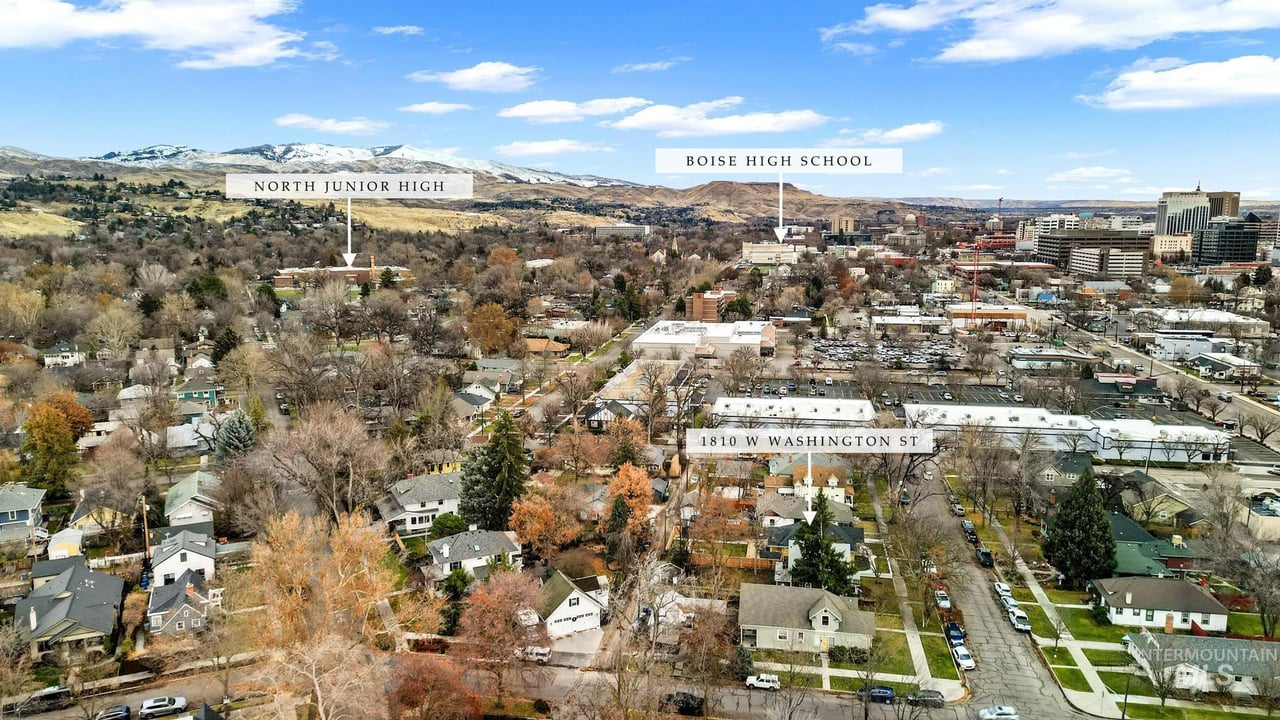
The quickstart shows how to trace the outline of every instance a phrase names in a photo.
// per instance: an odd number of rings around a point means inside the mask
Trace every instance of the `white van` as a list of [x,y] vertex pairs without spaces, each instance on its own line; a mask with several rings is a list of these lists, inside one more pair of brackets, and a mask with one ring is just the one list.
[[[825,376],[824,381],[825,385],[830,386],[834,385],[833,384],[833,379],[829,376]],[[1280,394],[1278,394],[1278,399],[1280,399]]]

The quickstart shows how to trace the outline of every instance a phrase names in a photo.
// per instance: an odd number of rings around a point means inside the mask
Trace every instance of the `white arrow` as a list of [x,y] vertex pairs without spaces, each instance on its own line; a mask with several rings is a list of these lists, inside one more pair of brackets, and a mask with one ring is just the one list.
[[348,197],[347,204],[347,252],[343,254],[347,267],[351,267],[358,254],[352,252],[352,200]]
[[778,241],[782,242],[786,236],[787,232],[784,226],[783,205],[783,176],[780,172],[779,177],[778,219],[778,224],[774,231]]
[[806,487],[807,510],[803,513],[806,524],[812,524],[816,516],[816,512],[812,508],[813,489],[812,484],[812,457],[811,453],[806,453],[807,457],[807,472],[804,480]]

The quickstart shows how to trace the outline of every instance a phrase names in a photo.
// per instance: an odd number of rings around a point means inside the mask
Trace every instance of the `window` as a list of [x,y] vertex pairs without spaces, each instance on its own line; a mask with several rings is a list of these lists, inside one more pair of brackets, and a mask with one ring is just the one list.
[[180,552],[179,559],[180,562],[185,563],[188,561],[188,553],[184,551]]
[[162,585],[166,585],[171,584],[175,581],[175,577],[173,573],[169,573],[164,575],[162,581]]
[[1151,622],[1149,621],[1154,621],[1154,610],[1148,609],[1145,614],[1145,620]]
[[180,621],[175,624],[175,629],[180,631],[185,629],[184,623]]
[[1190,613],[1185,611],[1181,613],[1181,618],[1180,620],[1181,624],[1189,624],[1190,620]]
[[1203,625],[1207,625],[1210,621],[1210,615],[1207,613],[1201,613],[1200,618],[1200,623]]
[[1240,675],[1235,675],[1234,677],[1234,681],[1238,683],[1243,681],[1242,680],[1242,676]]
[[1138,608],[1134,608],[1131,610],[1131,614],[1136,617],[1140,615],[1140,611]]
[[830,617],[828,614],[824,613],[821,618],[821,622],[822,626],[826,627],[830,625]]
[[788,641],[790,637],[788,630],[778,630],[777,635],[777,639],[780,641]]
[[570,597],[568,603],[568,607],[575,607],[579,605],[580,598],[575,597]]
[[457,570],[462,568],[462,564],[459,560],[454,562],[450,563],[449,567],[450,571]]

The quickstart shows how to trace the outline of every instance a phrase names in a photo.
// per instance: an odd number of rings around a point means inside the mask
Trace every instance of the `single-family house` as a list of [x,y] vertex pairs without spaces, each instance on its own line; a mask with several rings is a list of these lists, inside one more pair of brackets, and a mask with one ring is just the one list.
[[402,537],[410,537],[426,535],[435,519],[445,513],[459,514],[461,472],[442,473],[418,475],[397,481],[392,485],[391,492],[374,503],[384,522],[388,524],[390,531]]
[[186,402],[197,402],[209,409],[215,408],[218,403],[218,386],[212,377],[202,374],[197,374],[187,378],[173,390],[173,395],[179,403]]
[[1253,696],[1274,698],[1274,690],[1280,671],[1275,643],[1267,641],[1193,635],[1159,635],[1143,632],[1129,635],[1128,651],[1142,672],[1153,685],[1161,686],[1157,679],[1162,677],[1169,682],[1174,690],[1196,693],[1216,693],[1242,699]]
[[[763,527],[769,528],[793,524],[804,520],[804,513],[810,508],[806,496],[784,495],[773,493],[765,493],[758,498],[755,513],[756,517]],[[848,504],[829,502],[828,507],[832,514],[834,523],[838,525],[850,525],[856,522],[856,518]],[[814,493],[815,498],[826,489],[815,488]]]
[[32,589],[36,589],[61,574],[69,568],[76,567],[87,567],[87,559],[82,555],[63,558],[49,559],[34,562],[31,570],[27,575],[32,585]]
[[188,475],[170,487],[165,497],[165,515],[170,526],[187,525],[212,521],[217,504],[211,495],[212,490],[220,484],[220,480],[217,476],[201,471]]
[[66,341],[62,341],[39,354],[45,367],[75,367],[86,363],[86,353],[79,350],[78,346]]
[[57,650],[66,656],[92,650],[102,650],[115,631],[124,592],[124,580],[116,576],[91,571],[82,562],[71,565],[33,590],[29,596],[18,601],[15,611],[15,620],[21,629],[25,641],[29,643],[33,659],[38,659],[46,653]]
[[0,486],[0,542],[9,542],[25,540],[30,538],[35,528],[40,527],[42,520],[42,504],[46,490],[31,488],[21,483],[7,483]]
[[[769,528],[766,532],[765,546],[771,556],[776,554],[774,582],[778,584],[791,584],[791,569],[803,556],[801,547],[795,536],[800,528],[805,526],[800,523]],[[823,534],[831,540],[833,549],[843,561],[856,568],[858,558],[866,557],[865,532],[860,526],[827,525]]]
[[132,512],[125,512],[111,505],[102,489],[82,489],[79,494],[79,499],[67,523],[67,527],[74,528],[91,536],[103,532],[125,527],[131,524],[134,516]]
[[522,568],[521,543],[513,531],[470,530],[427,543],[427,549],[431,562],[422,568],[424,574],[430,582],[440,582],[452,572],[459,569],[464,570],[479,580],[488,577],[490,563],[508,563],[516,569]]
[[712,468],[708,470],[708,475],[713,483],[719,485],[735,486],[745,490],[753,483],[756,470],[758,466],[754,461],[729,458],[717,458]]
[[583,419],[588,429],[594,432],[604,432],[614,421],[633,418],[641,414],[642,410],[640,404],[633,401],[611,400],[606,402],[594,405],[584,410]]
[[525,341],[527,353],[534,356],[546,358],[562,358],[567,356],[571,345],[546,338],[526,337]]
[[117,420],[95,422],[90,430],[76,441],[77,448],[82,455],[89,453],[100,445],[108,441],[117,433],[129,433],[128,424]]
[[1208,557],[1208,550],[1201,541],[1176,534],[1167,539],[1155,537],[1133,519],[1119,512],[1110,512],[1108,516],[1116,546],[1116,576],[1141,576],[1162,577],[1181,576],[1199,567],[1199,563]]
[[744,583],[741,587],[739,614],[740,640],[743,647],[792,651],[826,652],[832,647],[869,648],[876,630],[874,613],[858,609],[857,599],[839,597],[823,589]]
[[1092,457],[1089,452],[1055,451],[1051,459],[1040,473],[1039,482],[1043,487],[1059,489],[1069,487],[1075,483],[1086,470],[1092,467]]
[[1191,358],[1188,363],[1192,368],[1197,368],[1201,377],[1230,382],[1259,376],[1261,372],[1261,364],[1228,353],[1202,353]]
[[159,634],[172,634],[202,631],[207,625],[209,613],[215,608],[221,608],[222,588],[210,588],[205,578],[198,573],[187,569],[171,583],[152,586],[148,602],[147,619],[149,632]]
[[177,533],[152,549],[151,570],[157,584],[164,585],[173,583],[183,574],[189,571],[210,580],[214,579],[215,563],[217,548],[215,541],[209,536],[184,530]]
[[1179,578],[1129,577],[1094,579],[1091,583],[1095,602],[1106,609],[1108,618],[1115,625],[1173,630],[1190,630],[1194,625],[1207,632],[1227,632],[1228,610],[1203,587]]
[[558,569],[544,581],[542,588],[542,603],[539,613],[549,638],[554,639],[588,630],[599,629],[603,615],[607,606],[602,604],[593,596],[578,586]]
[[1126,513],[1141,522],[1186,527],[1190,518],[1190,511],[1195,510],[1181,494],[1164,483],[1148,476],[1144,479],[1133,482],[1128,481],[1129,476],[1142,474],[1135,472],[1124,476],[1125,482],[1121,497]]
[[573,584],[579,589],[594,599],[602,608],[608,609],[610,598],[610,585],[608,576],[601,575],[572,579]]
[[67,527],[50,536],[46,549],[47,557],[51,559],[62,559],[82,555],[84,532],[71,527]]
[[452,405],[459,418],[467,423],[474,423],[487,411],[494,405],[494,398],[468,392],[458,391],[453,394]]

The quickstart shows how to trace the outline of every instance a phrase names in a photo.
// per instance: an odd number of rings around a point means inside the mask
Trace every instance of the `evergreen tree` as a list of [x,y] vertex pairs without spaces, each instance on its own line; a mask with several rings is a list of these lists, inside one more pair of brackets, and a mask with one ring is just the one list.
[[1114,536],[1095,481],[1091,469],[1086,469],[1061,504],[1058,512],[1046,530],[1043,545],[1044,557],[1064,576],[1071,587],[1080,587],[1087,580],[1111,577],[1116,567],[1116,549]]
[[228,327],[215,338],[211,359],[216,364],[234,349],[242,344],[242,338],[232,328]]
[[608,460],[608,464],[614,467],[620,467],[628,463],[638,467],[643,467],[639,450],[632,441],[630,435],[624,433],[619,436],[618,444],[609,456]]
[[437,539],[465,532],[468,528],[467,522],[454,513],[442,513],[433,521],[430,527],[430,538]]
[[359,297],[363,299],[369,297],[372,293],[373,289],[371,284],[367,281],[361,283],[359,290]]
[[255,438],[264,435],[272,429],[273,425],[268,418],[265,404],[260,396],[255,394],[250,396],[246,413],[254,432]]
[[241,456],[249,452],[256,443],[256,433],[249,417],[243,411],[237,411],[218,429],[215,439],[215,458],[221,461]]
[[678,315],[684,316],[687,311],[686,303],[683,297],[678,297],[673,307],[673,312]]
[[459,505],[461,515],[466,521],[486,530],[507,530],[512,505],[524,492],[528,474],[524,453],[524,437],[509,413],[504,411],[499,414],[488,444],[472,450],[463,461]]
[[395,275],[391,268],[387,267],[381,273],[379,281],[379,287],[387,289],[392,289],[396,287],[396,280]]
[[793,585],[819,587],[841,596],[851,595],[853,591],[853,568],[834,547],[832,539],[826,532],[834,523],[834,517],[824,492],[819,490],[812,504],[815,515],[812,523],[801,523],[794,536],[802,557],[793,561],[791,572]]

